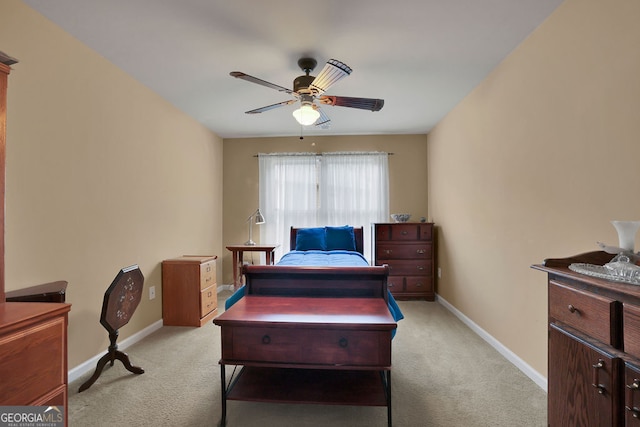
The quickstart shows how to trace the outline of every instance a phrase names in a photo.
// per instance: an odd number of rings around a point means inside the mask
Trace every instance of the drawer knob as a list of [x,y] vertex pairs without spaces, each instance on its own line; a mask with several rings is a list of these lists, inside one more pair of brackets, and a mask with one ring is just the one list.
[[421,271],[425,269],[424,266],[417,266],[417,269]]
[[417,252],[417,254],[424,254],[426,251],[423,249],[419,249],[415,252]]
[[579,310],[576,308],[571,304],[569,304],[567,308],[568,308],[569,312],[574,313],[580,314],[580,310]]
[[393,251],[392,249],[387,249],[384,251],[386,255],[391,255]]
[[626,385],[625,407],[626,410],[631,412],[634,418],[640,418],[640,408],[633,406],[633,392],[640,388],[640,379],[634,379],[633,383]]
[[342,348],[346,348],[348,345],[348,340],[344,337],[339,340],[339,346]]
[[606,387],[602,384],[600,384],[599,379],[599,370],[603,368],[604,366],[604,361],[603,359],[599,359],[597,363],[593,365],[592,364],[593,370],[593,379],[592,386],[597,389],[598,393],[601,394],[605,394],[606,390]]
[[265,344],[270,344],[271,340],[270,336],[268,335],[264,335],[262,338],[262,343]]
[[403,235],[407,235],[409,233],[405,230],[404,230],[400,233]]

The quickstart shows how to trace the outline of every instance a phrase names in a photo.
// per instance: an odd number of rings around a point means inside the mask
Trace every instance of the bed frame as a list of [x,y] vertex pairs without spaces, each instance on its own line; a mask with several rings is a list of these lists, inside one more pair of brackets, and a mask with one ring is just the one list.
[[[309,296],[326,297],[363,297],[382,298],[388,303],[387,279],[389,274],[389,266],[347,267],[327,267],[260,265],[244,265],[243,270],[246,280],[245,295]],[[356,249],[363,254],[363,228],[354,228],[354,234],[356,238]],[[298,228],[291,227],[291,247],[295,248],[295,238]]]

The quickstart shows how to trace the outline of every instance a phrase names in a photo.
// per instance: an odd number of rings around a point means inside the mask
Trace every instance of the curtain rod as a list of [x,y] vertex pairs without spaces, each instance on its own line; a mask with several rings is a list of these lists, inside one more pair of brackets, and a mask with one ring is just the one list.
[[[299,153],[265,153],[265,155],[284,156],[297,156],[312,155],[316,156],[333,155],[356,155],[377,154],[381,154],[394,155],[394,152],[385,152],[387,153],[381,152],[340,152],[318,153],[307,153],[301,152]],[[255,157],[259,157],[259,153],[252,156]]]

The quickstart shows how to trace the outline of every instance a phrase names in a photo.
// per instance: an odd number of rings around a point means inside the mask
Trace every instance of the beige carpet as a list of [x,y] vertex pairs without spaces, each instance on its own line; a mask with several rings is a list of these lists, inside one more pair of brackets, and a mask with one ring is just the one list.
[[[392,397],[393,425],[397,427],[436,426],[509,427],[546,426],[546,393],[438,303],[419,301],[399,301],[406,318],[399,322],[397,334],[393,341]],[[126,350],[133,364],[146,369],[143,375],[132,375],[117,361],[113,367],[108,366],[93,386],[82,393],[77,392],[78,388],[93,372],[89,373],[69,385],[69,426],[216,426],[220,418],[220,339],[218,327],[208,324],[201,328],[164,327]],[[386,426],[386,407],[370,407],[275,404],[228,401],[228,427],[276,426],[283,427],[324,426],[343,427],[361,427]],[[229,291],[219,294],[220,310]]]

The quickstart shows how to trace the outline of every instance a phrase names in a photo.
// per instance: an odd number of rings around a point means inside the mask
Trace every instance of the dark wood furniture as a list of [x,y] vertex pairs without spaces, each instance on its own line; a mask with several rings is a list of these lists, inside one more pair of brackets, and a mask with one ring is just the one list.
[[[384,300],[380,298],[326,298],[262,296],[248,295],[213,321],[221,327],[222,355],[221,361],[222,409],[221,427],[226,425],[226,400],[241,400],[269,402],[387,406],[387,425],[392,426],[391,407],[391,346],[392,330],[397,328]],[[243,365],[241,372],[227,380],[225,365]]]
[[372,233],[374,265],[389,265],[390,271],[388,281],[389,290],[396,299],[423,298],[432,302],[435,298],[435,266],[434,223],[374,223],[372,227]]
[[61,303],[23,302],[6,302],[4,259],[5,196],[6,106],[7,84],[11,65],[18,61],[0,52],[0,201],[0,279],[0,406],[44,405],[61,406],[65,427],[68,423],[67,368],[67,327],[70,305]]
[[599,251],[560,259],[546,259],[544,264],[532,266],[548,274],[549,323],[548,368],[548,425],[552,427],[572,425],[589,426],[640,426],[640,286],[601,279],[574,272],[568,268],[571,263],[603,265],[612,260],[613,255]]
[[[360,254],[364,254],[364,246],[363,227],[353,227],[356,251],[360,253]],[[296,246],[297,234],[301,228],[297,227],[290,227],[290,251],[295,250]]]
[[98,378],[107,362],[113,367],[115,359],[121,361],[127,370],[135,374],[144,374],[144,369],[132,365],[127,354],[118,350],[117,341],[120,329],[128,323],[140,302],[142,295],[144,280],[144,276],[137,265],[133,265],[120,270],[104,294],[103,303],[100,322],[109,333],[110,345],[106,353],[98,362],[93,375],[79,387],[79,392],[86,391]]
[[232,256],[234,284],[234,290],[236,290],[243,285],[243,275],[242,270],[244,259],[244,252],[264,252],[265,256],[265,263],[271,266],[274,262],[274,251],[280,245],[276,244],[257,244],[255,245],[230,245],[225,247],[232,252]]
[[57,281],[6,292],[6,302],[53,302],[64,303],[66,299],[66,290],[68,282],[66,281]]
[[[351,267],[333,266],[313,266],[245,265],[243,271],[247,287],[245,294],[277,295],[334,296],[370,297],[383,295],[384,300],[388,301],[387,286],[387,278],[390,273],[388,266]],[[362,227],[354,227],[357,252],[363,253],[363,238]],[[296,235],[299,228],[292,228],[290,234],[291,246],[295,248]]]
[[277,295],[326,297],[327,296],[352,297],[366,297],[381,298],[388,303],[387,280],[389,271],[387,266],[373,267],[314,267],[276,266],[245,266],[244,272],[246,279],[245,295]]
[[162,261],[162,292],[163,324],[167,326],[195,326],[199,327],[212,320],[217,313],[217,303],[216,264],[217,256],[196,256],[187,255],[180,257]]

